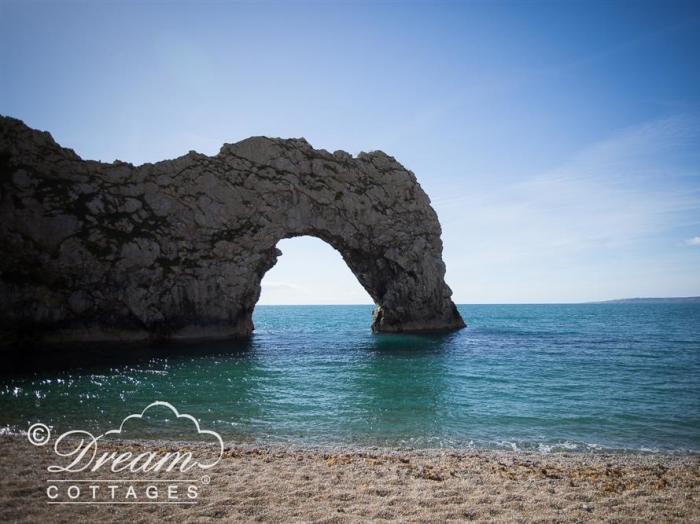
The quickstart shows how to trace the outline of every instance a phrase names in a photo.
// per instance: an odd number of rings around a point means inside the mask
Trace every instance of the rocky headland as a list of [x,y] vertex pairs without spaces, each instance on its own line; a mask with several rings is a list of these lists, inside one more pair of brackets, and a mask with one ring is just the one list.
[[439,219],[413,173],[383,152],[360,153],[356,158],[343,151],[314,150],[304,139],[250,138],[234,144],[225,144],[217,155],[210,157],[193,151],[177,159],[136,166],[118,161],[110,164],[81,159],[74,151],[59,146],[47,132],[39,132],[12,118],[0,116],[0,346],[30,341],[73,341],[246,336],[253,331],[252,312],[260,294],[260,281],[281,254],[275,245],[282,239],[302,235],[316,236],[335,247],[376,304],[371,326],[374,332],[419,332],[457,329],[465,326],[446,286]]

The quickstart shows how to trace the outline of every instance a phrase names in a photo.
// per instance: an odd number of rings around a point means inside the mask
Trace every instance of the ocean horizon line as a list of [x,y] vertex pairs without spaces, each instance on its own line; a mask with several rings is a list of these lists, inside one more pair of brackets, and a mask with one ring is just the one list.
[[[676,296],[672,297],[638,297],[607,299],[587,301],[537,302],[454,302],[458,306],[474,306],[497,305],[511,306],[520,305],[575,305],[598,304],[632,303],[637,302],[673,302],[700,301],[700,296]],[[254,307],[266,306],[275,307],[299,307],[306,306],[310,307],[329,306],[373,306],[376,304],[368,303],[308,303],[302,304],[298,303],[280,304],[259,304]]]

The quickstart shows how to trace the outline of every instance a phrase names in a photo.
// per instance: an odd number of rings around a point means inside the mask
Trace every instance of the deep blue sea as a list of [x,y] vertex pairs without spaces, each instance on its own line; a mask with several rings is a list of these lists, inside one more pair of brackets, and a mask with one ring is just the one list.
[[146,346],[104,345],[12,355],[0,376],[0,428],[10,432],[26,430],[32,422],[44,422],[59,432],[74,428],[105,431],[154,400],[164,400],[199,419],[202,427],[217,430],[225,439],[249,442],[408,447],[475,447],[543,450],[700,451],[700,304],[664,304],[508,305],[460,305],[468,329],[444,335],[374,335],[370,334],[371,306],[257,306],[254,317],[256,332],[249,341]]

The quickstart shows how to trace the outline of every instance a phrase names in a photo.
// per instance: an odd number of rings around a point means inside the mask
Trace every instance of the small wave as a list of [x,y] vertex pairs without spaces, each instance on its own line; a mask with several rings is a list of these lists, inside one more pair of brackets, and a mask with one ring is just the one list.
[[25,436],[27,433],[27,431],[11,426],[0,427],[0,436]]

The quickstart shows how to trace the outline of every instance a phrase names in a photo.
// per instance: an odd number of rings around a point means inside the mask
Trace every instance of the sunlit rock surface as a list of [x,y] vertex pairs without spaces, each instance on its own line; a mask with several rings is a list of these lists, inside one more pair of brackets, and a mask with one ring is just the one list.
[[376,332],[414,332],[451,330],[465,326],[445,285],[440,225],[428,198],[412,173],[383,152],[362,153],[355,158],[346,152],[315,150],[303,139],[276,139],[257,137],[224,146],[213,158],[193,152],[176,159],[138,166],[117,161],[111,164],[85,160],[56,144],[49,133],[30,129],[18,120],[0,116],[0,345],[35,339],[50,341],[247,336],[253,331],[252,312],[260,293],[261,278],[275,263],[280,253],[275,246],[281,239],[301,235],[315,236],[335,247],[376,304],[371,327]]

